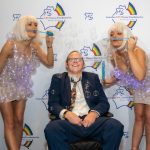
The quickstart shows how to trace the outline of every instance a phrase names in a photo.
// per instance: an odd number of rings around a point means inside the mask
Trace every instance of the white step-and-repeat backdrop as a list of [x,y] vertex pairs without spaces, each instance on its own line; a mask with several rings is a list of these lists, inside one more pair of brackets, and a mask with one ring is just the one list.
[[[54,49],[55,64],[53,68],[49,69],[46,68],[42,65],[38,68],[36,73],[33,77],[34,84],[33,88],[34,92],[34,96],[28,100],[25,115],[22,145],[21,150],[45,150],[46,144],[43,131],[47,123],[49,122],[47,108],[47,91],[53,74],[56,73],[65,71],[65,59],[67,54],[74,49],[79,50],[85,58],[86,64],[85,70],[97,73],[101,79],[109,74],[109,68],[103,56],[103,49],[99,46],[98,41],[105,37],[108,29],[114,22],[121,21],[128,25],[136,36],[138,36],[140,43],[148,53],[150,52],[149,45],[149,33],[150,21],[149,16],[150,12],[149,8],[150,4],[149,0],[142,1],[134,0],[129,1],[119,0],[42,0],[12,0],[14,1],[6,0],[1,0],[0,11],[0,21],[1,19],[0,28],[0,46],[1,48],[8,37],[8,34],[11,30],[14,24],[21,16],[28,15],[33,15],[38,19],[41,32],[42,31],[52,30],[55,34]],[[134,117],[134,109],[131,102],[132,98],[129,92],[123,87],[116,85],[105,90],[111,106],[110,110],[114,115],[114,117],[121,121],[125,125],[124,133],[120,147],[120,150],[129,150],[131,145],[131,140]],[[0,115],[0,150],[6,150],[6,148],[3,133],[3,123]],[[141,150],[145,150],[145,135],[144,135],[140,146]],[[43,48],[45,48],[44,34],[40,34],[43,41]]]

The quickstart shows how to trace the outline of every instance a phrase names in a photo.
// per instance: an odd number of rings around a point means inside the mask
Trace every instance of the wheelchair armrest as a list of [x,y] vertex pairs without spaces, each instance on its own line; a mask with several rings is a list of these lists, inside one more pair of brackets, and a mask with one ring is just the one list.
[[101,144],[99,142],[91,140],[83,140],[85,139],[78,141],[74,143],[70,143],[70,149],[73,150],[101,150]]
[[[49,114],[49,119],[52,121],[59,119],[60,118],[57,118],[54,114],[50,113]],[[113,117],[114,115],[110,112],[108,112],[103,115],[106,117]]]
[[50,113],[49,114],[49,118],[52,122],[53,121],[58,119],[54,114]]
[[107,112],[107,114],[106,112],[104,116],[107,117],[113,117],[114,116],[111,112]]

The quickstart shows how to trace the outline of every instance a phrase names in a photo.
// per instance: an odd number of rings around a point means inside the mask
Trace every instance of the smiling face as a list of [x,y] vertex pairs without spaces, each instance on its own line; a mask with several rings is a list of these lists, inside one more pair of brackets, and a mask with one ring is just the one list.
[[31,39],[35,38],[37,34],[37,30],[38,24],[36,22],[30,21],[32,22],[28,22],[25,26],[26,31],[29,38]]
[[79,52],[75,51],[72,52],[68,55],[66,63],[66,67],[68,71],[69,74],[79,77],[81,75],[83,67],[84,67],[84,62],[82,56]]

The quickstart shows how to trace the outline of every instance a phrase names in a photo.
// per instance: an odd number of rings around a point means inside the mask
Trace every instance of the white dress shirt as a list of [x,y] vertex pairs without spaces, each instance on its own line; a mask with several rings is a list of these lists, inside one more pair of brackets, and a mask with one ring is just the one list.
[[[100,116],[99,112],[95,111],[95,110],[91,110],[90,109],[88,105],[85,99],[82,86],[81,80],[78,82],[77,82],[76,89],[76,98],[74,108],[72,109],[72,113],[73,112],[78,116],[83,116],[88,114],[89,112],[89,110],[92,111],[94,111],[98,114],[98,118]],[[65,113],[67,109],[63,109],[60,113],[59,115],[60,119],[64,120],[64,111]],[[74,80],[74,81],[78,81],[80,79],[77,79],[77,78],[70,75],[69,74],[70,79],[73,78]],[[71,84],[71,90],[72,88],[74,83],[70,82]]]
[[[76,98],[74,108],[72,109],[72,113],[73,111],[76,115],[80,116],[87,115],[90,109],[89,106],[88,106],[84,96],[83,90],[81,82],[81,80],[77,83],[76,88]],[[60,113],[59,117],[62,119],[64,119],[63,116],[63,115],[66,110],[67,109],[63,109]],[[69,74],[69,77],[74,79],[74,81],[77,81],[80,80],[74,77],[71,77]],[[71,84],[71,90],[72,88],[74,83],[70,82]]]

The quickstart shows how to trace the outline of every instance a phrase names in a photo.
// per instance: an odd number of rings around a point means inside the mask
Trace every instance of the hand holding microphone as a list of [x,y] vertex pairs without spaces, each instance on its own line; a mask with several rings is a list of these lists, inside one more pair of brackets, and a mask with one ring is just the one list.
[[53,32],[49,31],[47,31],[46,34],[46,41],[47,49],[53,48],[52,47],[54,37],[52,36],[54,36]]
[[128,51],[133,51],[135,49],[137,41],[137,37],[135,35],[134,37],[130,37],[128,40],[128,46],[127,44],[128,48]]

